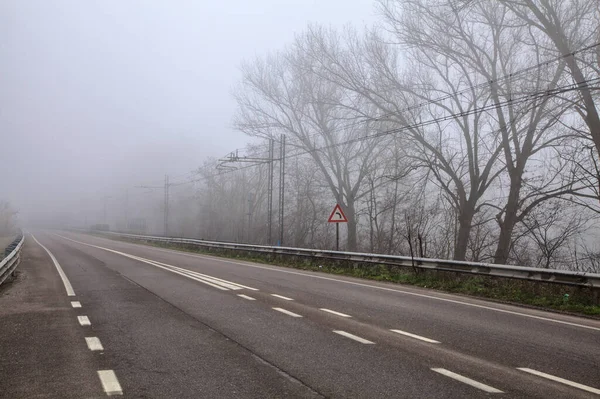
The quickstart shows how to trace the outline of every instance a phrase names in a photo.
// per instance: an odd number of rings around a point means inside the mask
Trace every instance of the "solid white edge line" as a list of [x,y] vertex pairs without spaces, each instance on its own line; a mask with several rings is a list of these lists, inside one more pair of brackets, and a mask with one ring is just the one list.
[[334,333],[338,334],[364,344],[374,344],[374,342],[365,339],[352,334],[341,330],[333,330]]
[[251,300],[252,301],[256,300],[255,298],[242,294],[238,294],[236,295],[247,300]]
[[299,318],[303,317],[303,316],[287,310],[282,308],[274,307],[272,308],[277,311],[293,317]]
[[81,326],[89,326],[92,324],[87,316],[77,316],[79,322]]
[[538,371],[533,369],[527,368],[517,368],[517,369],[537,376],[551,380],[583,390],[592,393],[600,395],[600,389],[595,388],[578,383],[558,377]]
[[347,318],[351,318],[352,316],[342,313],[328,309],[324,308],[320,308],[320,310],[328,313],[333,314],[338,316]]
[[57,236],[70,241],[91,247],[104,250],[110,252],[154,266],[171,272],[185,277],[208,285],[218,289],[227,291],[229,289],[224,287],[184,273],[173,269],[172,267],[166,267],[161,265],[156,262],[152,261],[139,257],[114,250],[81,242],[58,235]]
[[98,370],[97,372],[104,390],[107,395],[110,396],[123,395],[123,391],[113,370]]
[[395,329],[391,329],[390,331],[403,335],[410,337],[430,343],[434,343],[438,344],[441,342],[431,339],[418,335],[406,332],[406,331],[399,330]]
[[88,347],[91,351],[103,351],[104,349],[98,337],[85,337],[86,342]]
[[51,252],[43,245],[37,240],[33,234],[30,235],[34,240],[39,245],[47,252],[54,264],[62,280],[64,286],[66,290],[68,296],[75,296],[73,288],[70,282],[57,260]]
[[438,373],[461,382],[484,391],[490,393],[504,393],[502,391],[490,386],[471,379],[442,368],[432,368],[431,370]]
[[381,290],[430,299],[472,307],[483,309],[535,319],[566,325],[598,331],[600,331],[600,327],[596,327],[570,322],[539,316],[508,310],[450,299],[392,288],[378,286],[352,281],[340,280],[335,278],[309,274],[288,270],[282,270],[278,268],[239,262],[211,256],[186,253],[181,251],[164,249],[157,248],[141,244],[133,244],[140,246],[147,247],[159,252],[176,253],[183,256],[215,260],[220,262],[255,268],[289,274],[330,281]]
[[[419,297],[483,309],[540,320],[576,327],[600,331],[600,327],[596,327],[570,322],[539,316],[508,310],[456,300],[392,288],[384,287],[357,282],[337,279],[335,278],[303,273],[289,270],[283,270],[278,268],[234,261],[212,256],[198,255],[175,250],[162,249],[142,244],[133,244],[141,247],[150,248],[159,252],[175,253],[184,256],[206,259],[243,266],[273,271],[323,280],[364,287]],[[74,242],[78,241],[67,238],[56,234],[58,236]],[[85,245],[94,246],[90,244],[79,242]]]
[[285,300],[289,301],[293,301],[293,299],[291,298],[276,294],[271,294],[271,296],[279,298]]
[[71,301],[71,306],[74,308],[81,308],[82,306],[80,302],[78,301]]
[[90,244],[71,239],[57,234],[54,235],[73,242],[103,250],[117,254],[158,267],[203,283],[222,290],[230,290],[248,289],[254,291],[258,291],[258,289],[246,286],[203,274],[190,270],[167,264],[152,260],[129,254],[111,249]]

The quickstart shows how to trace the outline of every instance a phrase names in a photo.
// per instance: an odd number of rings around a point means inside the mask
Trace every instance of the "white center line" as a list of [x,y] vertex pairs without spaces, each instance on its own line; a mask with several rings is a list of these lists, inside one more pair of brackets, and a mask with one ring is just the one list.
[[39,245],[47,252],[54,264],[61,278],[66,290],[68,296],[75,296],[75,294],[71,284],[63,270],[58,262],[52,253],[43,245],[31,234],[31,236],[36,242]]
[[92,324],[87,316],[78,316],[78,320],[81,326],[89,326]]
[[410,333],[400,330],[395,329],[391,329],[390,331],[403,335],[414,338],[420,340],[430,343],[439,343],[441,342],[431,339],[425,337]]
[[334,333],[338,334],[356,341],[365,344],[374,344],[374,342],[365,339],[341,330],[333,330]]
[[271,294],[271,296],[275,297],[289,301],[293,301],[293,299],[291,298],[276,294]]
[[450,371],[443,368],[432,368],[431,370],[438,373],[466,384],[484,391],[490,393],[502,393],[504,392],[488,385],[484,384],[463,376]]
[[558,377],[538,371],[533,369],[525,368],[516,368],[519,370],[535,375],[551,380],[567,385],[596,394],[600,394],[600,389],[595,388],[571,381]]
[[82,306],[80,302],[78,301],[71,301],[71,306],[74,308],[81,308]]
[[320,308],[321,311],[327,312],[338,316],[343,317],[349,318],[353,316],[351,316],[343,313],[338,312],[328,309],[324,308]]
[[98,373],[100,379],[104,390],[107,395],[110,396],[123,395],[123,391],[113,370],[99,370]]
[[256,299],[254,298],[243,294],[239,294],[236,296],[238,296],[245,299],[253,301]]
[[85,337],[86,342],[89,349],[93,351],[103,351],[104,349],[100,341],[97,337]]
[[103,250],[145,263],[180,275],[205,284],[224,291],[231,290],[237,290],[246,289],[254,291],[258,291],[258,289],[225,280],[186,269],[160,262],[148,259],[118,251],[74,240],[60,235],[54,234],[57,236],[72,242]]
[[292,312],[285,309],[280,308],[276,307],[273,307],[273,309],[280,312],[288,315],[294,317],[298,318],[302,317],[304,317],[300,315]]

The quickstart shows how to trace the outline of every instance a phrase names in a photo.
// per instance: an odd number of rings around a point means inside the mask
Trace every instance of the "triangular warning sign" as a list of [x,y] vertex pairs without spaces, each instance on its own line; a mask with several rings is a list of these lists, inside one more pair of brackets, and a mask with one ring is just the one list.
[[339,204],[336,204],[336,205],[331,214],[328,220],[328,222],[333,223],[345,223],[349,221],[346,217]]

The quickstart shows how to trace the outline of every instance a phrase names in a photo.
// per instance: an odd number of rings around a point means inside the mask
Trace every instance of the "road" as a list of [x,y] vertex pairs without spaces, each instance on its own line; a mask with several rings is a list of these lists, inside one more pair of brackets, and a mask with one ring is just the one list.
[[338,398],[474,398],[495,396],[513,398],[583,398],[600,396],[600,321],[505,305],[422,289],[162,249],[69,232],[33,232],[36,239],[53,255],[64,276],[63,280],[49,254],[28,234],[18,280],[0,291],[0,351],[0,397],[104,397],[109,394],[135,398],[295,398],[333,397]]

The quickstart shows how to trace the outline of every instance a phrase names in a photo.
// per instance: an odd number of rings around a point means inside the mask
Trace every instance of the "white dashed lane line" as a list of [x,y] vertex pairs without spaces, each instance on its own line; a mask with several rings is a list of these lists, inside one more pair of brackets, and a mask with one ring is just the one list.
[[374,342],[365,339],[347,332],[339,330],[333,330],[333,332],[340,335],[364,344],[374,344]]
[[86,342],[88,347],[91,351],[103,351],[104,349],[100,341],[97,337],[85,337]]
[[538,371],[533,369],[525,368],[519,368],[517,369],[534,375],[554,381],[573,387],[595,394],[600,395],[600,389],[595,388],[578,383],[558,377]]
[[414,338],[425,342],[438,344],[441,342],[431,339],[425,337],[410,333],[400,330],[395,329],[391,329],[390,331],[406,336]]
[[80,302],[78,301],[71,301],[71,306],[74,308],[80,308],[82,307]]
[[116,375],[113,370],[99,370],[98,373],[102,385],[105,392],[108,396],[114,396],[123,395],[123,392]]
[[277,311],[293,317],[299,318],[304,317],[300,315],[282,308],[274,307],[273,309]]
[[271,294],[271,296],[279,298],[285,300],[289,301],[293,301],[293,299],[291,298],[276,294]]
[[351,318],[352,316],[342,313],[328,309],[324,308],[320,308],[320,310],[328,313],[333,314],[338,316],[347,318]]
[[78,320],[81,326],[89,326],[92,324],[87,316],[78,316]]
[[490,386],[471,379],[442,368],[432,368],[431,370],[438,373],[453,379],[471,386],[489,393],[504,393],[502,391]]
[[256,300],[255,298],[248,296],[244,294],[240,294],[236,295],[244,299],[252,301]]

